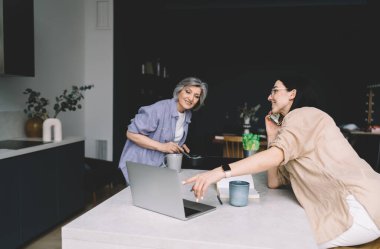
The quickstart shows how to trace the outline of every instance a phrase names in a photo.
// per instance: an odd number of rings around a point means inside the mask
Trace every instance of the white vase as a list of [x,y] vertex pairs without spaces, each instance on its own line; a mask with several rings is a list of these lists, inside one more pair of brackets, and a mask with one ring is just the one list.
[[[62,140],[62,125],[60,120],[56,118],[49,118],[45,120],[43,124],[43,141],[46,142],[52,142],[50,141],[58,142]],[[52,131],[53,129],[53,133],[52,135]]]
[[246,134],[250,133],[250,127],[251,129],[250,120],[251,120],[250,117],[244,117],[243,127],[244,129],[243,133]]
[[244,116],[244,124],[249,125],[250,123],[250,117],[246,116],[245,118]]

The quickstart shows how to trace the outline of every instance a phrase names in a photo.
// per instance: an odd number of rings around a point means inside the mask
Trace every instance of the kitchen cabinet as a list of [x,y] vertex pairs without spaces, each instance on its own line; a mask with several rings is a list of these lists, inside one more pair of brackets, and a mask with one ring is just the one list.
[[83,208],[85,204],[83,182],[84,166],[83,162],[84,158],[84,142],[81,141],[8,158],[0,160],[0,184],[1,190],[0,221],[0,248],[18,248],[54,226],[58,224]]
[[34,0],[0,0],[0,74],[11,75],[34,76],[35,72],[34,51]]
[[18,175],[19,168],[10,166],[5,166],[0,159],[0,167],[1,171],[0,176],[0,248],[14,248],[21,242],[19,224],[17,221],[19,220],[19,180]]
[[[59,153],[59,157],[55,157],[55,162],[57,166],[57,179],[58,177],[57,185],[58,207],[58,218],[60,221],[72,215],[77,211],[84,207],[84,155],[83,144],[77,144],[74,146],[67,146],[64,150]],[[70,158],[70,163],[68,163],[66,158]]]
[[20,205],[20,217],[21,239],[22,241],[26,241],[32,238],[37,234],[41,233],[48,227],[58,222],[56,193],[56,165],[47,157],[50,153],[59,154],[56,150],[41,151],[18,157],[14,160],[12,167],[20,167]]

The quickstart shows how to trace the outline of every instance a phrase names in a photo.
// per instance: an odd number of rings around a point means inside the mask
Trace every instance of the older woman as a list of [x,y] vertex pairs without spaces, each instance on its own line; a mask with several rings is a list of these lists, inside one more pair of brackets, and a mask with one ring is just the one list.
[[122,153],[119,165],[128,183],[128,176],[126,166],[126,161],[136,162],[154,166],[159,166],[163,164],[165,153],[179,153],[183,151],[190,152],[189,148],[184,144],[188,133],[188,126],[190,122],[192,114],[192,110],[197,110],[203,105],[207,95],[208,87],[207,83],[203,82],[199,79],[194,77],[188,77],[178,83],[173,92],[173,98],[159,101],[149,106],[145,106],[141,107],[129,126],[126,134],[127,140]]
[[361,244],[372,241],[380,237],[380,174],[376,173],[367,162],[361,159],[342,134],[331,117],[326,113],[315,107],[314,93],[306,80],[298,77],[281,77],[276,80],[268,98],[272,105],[271,113],[275,113],[281,115],[280,122],[276,124],[270,120],[269,115],[266,119],[266,128],[269,148],[248,158],[215,169],[195,176],[185,181],[185,183],[194,183],[193,190],[197,199],[202,198],[209,185],[227,177],[268,171],[268,186],[273,189],[285,184],[290,184],[297,199],[304,209],[312,227],[319,248],[329,248],[339,246],[349,246]]

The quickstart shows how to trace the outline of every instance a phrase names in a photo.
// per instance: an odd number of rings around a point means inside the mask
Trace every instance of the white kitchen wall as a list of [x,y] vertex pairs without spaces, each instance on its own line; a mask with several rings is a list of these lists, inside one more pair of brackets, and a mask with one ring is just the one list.
[[24,125],[27,119],[26,115],[21,111],[0,111],[0,140],[5,140],[15,138],[24,137]]
[[113,131],[112,127],[113,121],[113,62],[113,1],[101,0],[85,0],[85,81],[96,86],[86,95],[85,102],[86,107],[85,116],[85,137],[86,135],[85,148],[87,157],[104,159],[112,161],[113,139],[112,141]]
[[[108,147],[107,159],[112,161],[112,111],[112,53],[113,49],[112,40],[112,25],[103,30],[92,28],[93,19],[96,14],[96,5],[100,2],[108,2],[112,5],[112,1],[80,0],[34,0],[35,18],[35,77],[7,76],[0,76],[0,114],[11,111],[18,112],[23,110],[26,96],[21,93],[28,87],[40,92],[45,97],[54,102],[55,97],[61,94],[64,89],[70,89],[72,85],[92,84],[96,87],[85,93],[84,109],[73,112],[60,113],[58,117],[62,121],[64,137],[71,136],[80,136],[86,138],[86,156],[94,157],[93,149],[95,145],[92,141],[99,139],[107,141]],[[112,22],[112,6],[108,6],[110,10],[109,17]],[[53,102],[50,106],[50,113],[53,114],[52,110]],[[17,130],[22,126],[15,126]]]

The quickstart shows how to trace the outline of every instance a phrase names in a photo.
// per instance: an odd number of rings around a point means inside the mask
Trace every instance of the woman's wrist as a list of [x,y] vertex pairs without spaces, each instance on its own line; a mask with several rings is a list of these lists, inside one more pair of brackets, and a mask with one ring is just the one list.
[[220,178],[228,178],[232,176],[232,172],[230,167],[229,164],[223,164],[223,165],[214,169],[218,174],[219,177],[220,175]]
[[155,141],[152,145],[153,149],[154,150],[165,153],[163,147],[165,145],[159,142]]
[[225,174],[221,166],[215,168],[211,171],[215,172],[216,176],[217,174],[218,179],[220,179],[225,178]]

